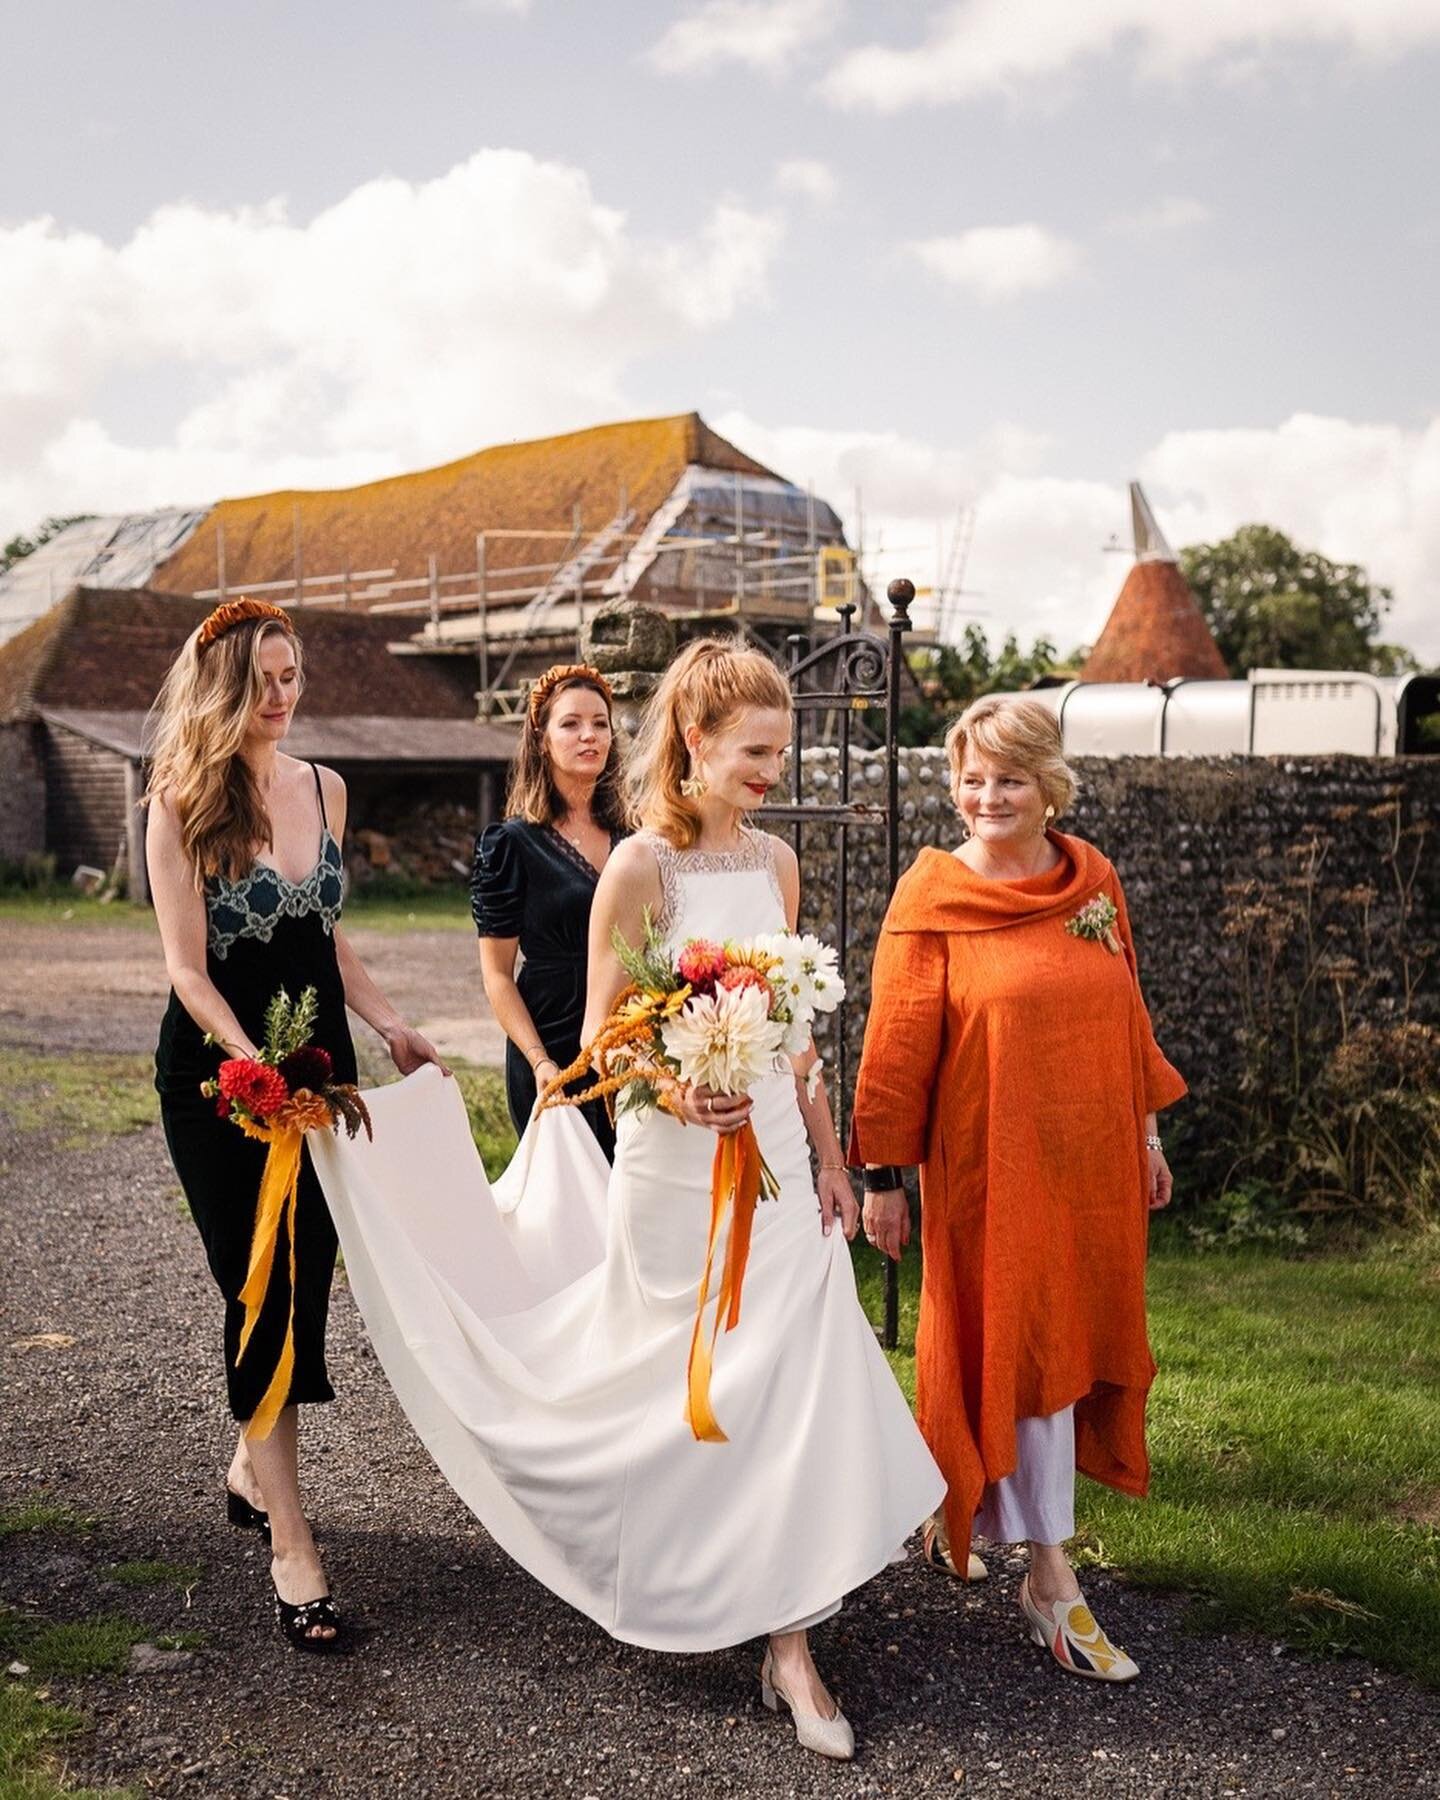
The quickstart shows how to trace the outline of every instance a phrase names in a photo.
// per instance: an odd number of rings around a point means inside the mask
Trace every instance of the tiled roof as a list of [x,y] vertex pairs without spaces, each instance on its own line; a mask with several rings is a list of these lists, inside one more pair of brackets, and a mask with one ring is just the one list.
[[[634,515],[630,530],[640,531],[690,463],[745,474],[773,474],[710,429],[696,413],[607,425],[551,438],[494,447],[434,469],[334,491],[289,491],[221,502],[178,552],[156,569],[155,583],[172,592],[189,593],[217,587],[217,527],[224,525],[227,588],[289,579],[293,575],[297,510],[304,573],[317,575],[393,567],[399,580],[423,575],[432,552],[442,575],[474,569],[476,534],[483,529],[567,531],[579,506],[584,537],[598,533],[619,511],[622,490]],[[503,548],[505,565],[558,561],[564,546],[558,540],[511,540]]]
[[[0,648],[0,722],[34,716],[37,710],[143,711],[151,705],[167,668],[186,635],[210,610],[208,603],[146,590],[80,590]],[[392,655],[386,646],[396,635],[394,620],[358,612],[309,607],[296,619],[305,651],[306,690],[302,707],[310,717],[380,716],[411,719],[474,719],[475,670],[468,658],[430,659]]]
[[1134,682],[1180,678],[1228,678],[1229,671],[1184,576],[1175,562],[1160,559],[1137,561],[1131,569],[1102,632],[1081,671],[1081,679],[1088,682]]

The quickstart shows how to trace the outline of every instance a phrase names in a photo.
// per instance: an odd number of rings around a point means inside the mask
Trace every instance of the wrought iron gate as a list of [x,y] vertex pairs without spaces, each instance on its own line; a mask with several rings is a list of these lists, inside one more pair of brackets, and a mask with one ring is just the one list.
[[[816,646],[807,634],[791,635],[788,675],[794,705],[789,804],[766,806],[765,817],[789,823],[796,852],[804,868],[804,834],[820,827],[833,834],[836,948],[848,987],[853,973],[847,966],[849,907],[849,843],[852,830],[885,832],[886,899],[899,876],[898,720],[904,664],[903,645],[912,625],[909,613],[915,589],[909,580],[895,580],[886,591],[892,609],[885,635],[854,628],[854,604],[839,607],[840,632]],[[846,1000],[835,1016],[832,1036],[836,1122],[843,1144],[848,1128],[852,1076],[853,1002]],[[835,801],[804,799],[802,754],[818,741],[817,728],[824,724],[826,742],[838,751],[838,787]],[[877,801],[854,797],[850,754],[860,716],[864,716],[864,736],[883,750],[883,798]],[[898,1337],[898,1272],[887,1258],[883,1342],[893,1348]]]

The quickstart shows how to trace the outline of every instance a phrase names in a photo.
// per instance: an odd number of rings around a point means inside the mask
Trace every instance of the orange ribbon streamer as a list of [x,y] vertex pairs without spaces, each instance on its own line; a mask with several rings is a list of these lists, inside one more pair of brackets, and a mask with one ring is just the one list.
[[[712,1168],[712,1200],[710,1230],[687,1369],[687,1420],[697,1441],[728,1442],[715,1416],[710,1402],[710,1384],[715,1348],[722,1325],[729,1332],[739,1323],[743,1281],[750,1245],[754,1214],[761,1188],[762,1156],[753,1128],[748,1121],[737,1133],[718,1137]],[[728,1214],[731,1222],[718,1292],[715,1319],[707,1344],[704,1334],[704,1317],[718,1241]]]
[[289,1248],[289,1289],[285,1335],[274,1373],[260,1402],[245,1429],[246,1437],[267,1438],[288,1398],[294,1364],[294,1318],[296,1271],[295,1219],[304,1129],[293,1125],[274,1128],[246,1125],[246,1133],[269,1144],[260,1187],[247,1277],[238,1297],[245,1307],[237,1363],[243,1359],[257,1324],[271,1277],[280,1223],[285,1222]]

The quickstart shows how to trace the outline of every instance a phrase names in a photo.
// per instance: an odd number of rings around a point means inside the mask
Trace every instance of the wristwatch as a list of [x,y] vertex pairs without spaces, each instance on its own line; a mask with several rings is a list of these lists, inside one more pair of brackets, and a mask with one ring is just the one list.
[[868,1193],[886,1192],[903,1187],[903,1170],[897,1165],[878,1165],[864,1167],[862,1179],[864,1191]]

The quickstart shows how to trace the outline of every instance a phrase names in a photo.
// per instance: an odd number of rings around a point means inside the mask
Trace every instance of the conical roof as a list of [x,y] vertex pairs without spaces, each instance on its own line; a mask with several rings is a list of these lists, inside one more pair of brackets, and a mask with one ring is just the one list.
[[1080,679],[1089,682],[1164,681],[1180,677],[1227,679],[1229,671],[1181,569],[1173,562],[1154,560],[1135,563],[1130,571],[1103,630],[1082,669]]
[[1136,561],[1126,579],[1105,626],[1082,669],[1080,679],[1089,682],[1158,682],[1180,678],[1225,679],[1230,674],[1206,621],[1138,482],[1130,483],[1130,492]]

